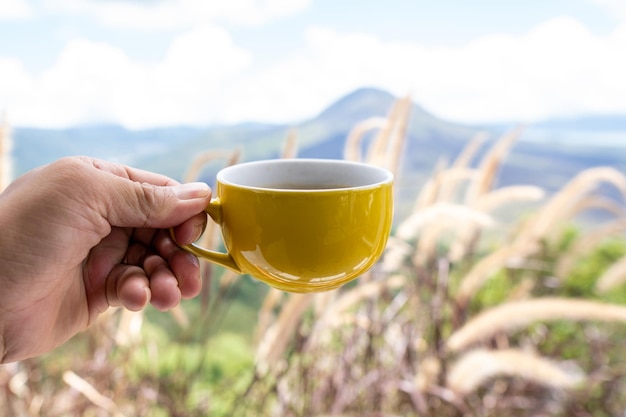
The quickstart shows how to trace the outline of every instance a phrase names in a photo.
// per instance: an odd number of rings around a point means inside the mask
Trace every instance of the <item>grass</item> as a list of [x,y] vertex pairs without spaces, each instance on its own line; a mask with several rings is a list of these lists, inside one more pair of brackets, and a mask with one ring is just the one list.
[[[414,205],[402,208],[384,256],[374,268],[339,290],[316,294],[287,294],[203,263],[203,294],[166,316],[151,310],[133,315],[112,308],[96,325],[49,355],[0,368],[0,407],[12,415],[83,416],[414,416],[607,416],[620,414],[626,401],[626,353],[621,342],[626,338],[626,257],[626,176],[612,167],[596,167],[579,173],[553,194],[530,183],[497,188],[498,173],[522,131],[522,126],[492,143],[482,134],[473,138],[451,164],[442,159],[420,190],[403,186],[402,192],[414,192]],[[345,158],[383,166],[400,175],[407,126],[411,121],[408,97],[394,103],[387,116],[359,122],[346,138]],[[239,163],[240,151],[208,152],[191,161],[186,181],[200,177],[205,169]],[[580,227],[576,221],[590,210],[605,210],[607,222]],[[299,132],[287,132],[282,157],[297,157]],[[208,226],[203,246],[218,247],[221,241],[216,227]],[[607,187],[617,191],[610,200],[602,191]]]

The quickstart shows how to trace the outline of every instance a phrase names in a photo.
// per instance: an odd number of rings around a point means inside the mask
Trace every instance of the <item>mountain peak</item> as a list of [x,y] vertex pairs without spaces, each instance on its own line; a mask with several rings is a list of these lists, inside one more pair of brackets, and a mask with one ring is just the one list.
[[342,97],[333,103],[318,115],[318,119],[324,119],[341,117],[352,122],[371,117],[374,113],[384,117],[388,112],[396,98],[388,92],[383,90],[371,87],[364,87],[353,91]]

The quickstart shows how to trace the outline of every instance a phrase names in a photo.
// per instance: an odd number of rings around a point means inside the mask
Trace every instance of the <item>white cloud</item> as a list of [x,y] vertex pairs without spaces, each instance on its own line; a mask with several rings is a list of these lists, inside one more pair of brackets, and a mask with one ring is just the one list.
[[312,116],[341,95],[361,86],[378,86],[399,95],[411,93],[414,99],[438,116],[457,121],[472,122],[500,120],[530,121],[550,116],[590,112],[626,112],[626,55],[626,23],[608,35],[595,35],[573,18],[557,18],[545,22],[525,34],[516,36],[496,34],[476,39],[462,47],[428,47],[414,43],[386,42],[367,34],[342,33],[326,28],[309,28],[306,47],[266,67],[254,67],[251,53],[237,46],[229,34],[219,27],[208,25],[197,26],[174,40],[163,60],[156,63],[137,61],[112,45],[81,40],[70,41],[53,67],[39,75],[28,74],[18,60],[0,59],[0,109],[7,108],[13,123],[20,125],[45,125],[62,126],[88,121],[115,121],[134,127],[182,123],[199,124],[253,120],[289,122]]
[[33,13],[32,9],[26,0],[2,0],[0,3],[0,21],[5,20],[22,19],[31,17]]
[[[312,115],[331,100],[356,87],[370,85],[388,89],[399,95],[412,94],[413,98],[437,115],[453,120],[472,122],[500,120],[530,121],[550,116],[586,112],[626,112],[626,54],[626,25],[607,36],[594,35],[573,18],[557,18],[541,24],[525,35],[517,36],[496,34],[477,39],[463,47],[447,48],[395,42],[385,43],[372,36],[355,34],[342,34],[330,29],[314,28],[308,32],[308,49],[232,87],[230,117],[235,119],[244,117],[246,112],[275,120],[291,120]],[[258,97],[252,103],[245,97]]]
[[0,80],[0,96],[9,97],[4,105],[10,112],[12,122],[18,125],[66,126],[80,123],[107,121],[122,123],[130,127],[176,124],[203,124],[211,121],[220,108],[220,98],[227,93],[222,87],[229,79],[249,65],[250,57],[247,52],[235,46],[227,33],[218,27],[203,25],[183,34],[172,43],[164,60],[158,63],[149,63],[133,60],[120,49],[105,43],[97,43],[82,39],[73,40],[66,46],[53,67],[36,77],[28,75],[16,60],[0,60],[0,72],[9,74],[12,80],[22,80],[20,86],[8,81],[4,85]]
[[51,0],[44,0],[44,4],[51,10],[59,12],[92,16],[107,24],[112,26],[151,29],[164,29],[181,28],[222,19],[240,24],[262,24],[274,19],[298,13],[306,9],[310,4],[312,0],[238,0],[218,1],[196,0],[165,0],[152,2],[130,1]]

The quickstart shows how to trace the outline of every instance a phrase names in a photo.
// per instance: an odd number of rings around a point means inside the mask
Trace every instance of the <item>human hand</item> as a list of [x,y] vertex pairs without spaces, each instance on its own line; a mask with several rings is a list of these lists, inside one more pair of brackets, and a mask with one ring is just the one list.
[[87,327],[110,306],[122,306],[135,311],[144,308],[149,302],[159,310],[167,310],[177,305],[181,299],[194,297],[200,292],[199,264],[196,257],[178,248],[169,235],[169,228],[174,227],[176,240],[182,244],[190,243],[199,237],[206,223],[206,216],[203,212],[211,197],[211,189],[204,183],[181,184],[164,176],[86,157],[70,157],[34,170],[15,180],[0,196],[0,362],[8,362],[35,356],[53,349]]

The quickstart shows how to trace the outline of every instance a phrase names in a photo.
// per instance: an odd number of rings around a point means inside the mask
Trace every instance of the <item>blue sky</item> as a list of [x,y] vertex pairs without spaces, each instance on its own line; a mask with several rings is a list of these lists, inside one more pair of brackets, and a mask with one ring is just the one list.
[[203,125],[246,121],[293,122],[313,116],[334,100],[360,86],[375,86],[399,95],[411,94],[413,100],[440,117],[460,122],[527,121],[586,113],[626,113],[626,0],[527,0],[523,2],[487,0],[384,0],[233,0],[216,2],[204,0],[0,0],[0,111],[5,111],[10,122],[19,126],[61,127],[87,123],[114,122],[133,128],[183,124]]

